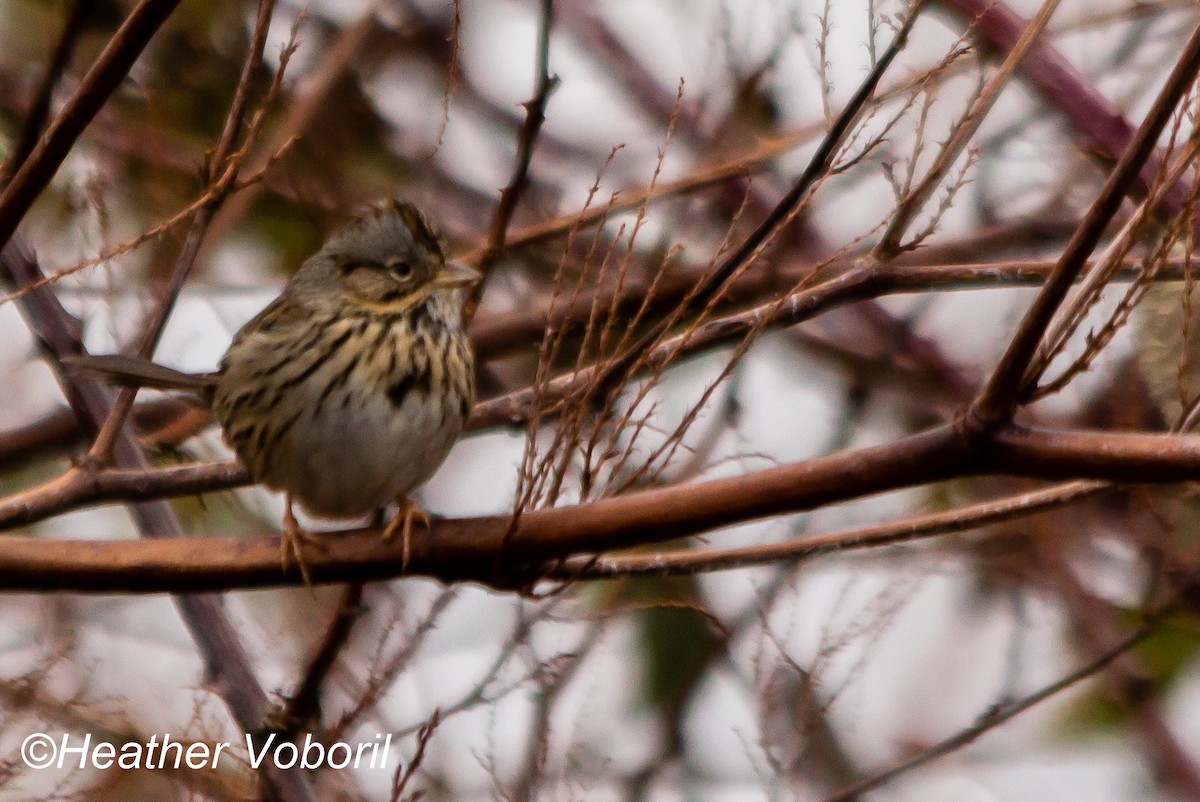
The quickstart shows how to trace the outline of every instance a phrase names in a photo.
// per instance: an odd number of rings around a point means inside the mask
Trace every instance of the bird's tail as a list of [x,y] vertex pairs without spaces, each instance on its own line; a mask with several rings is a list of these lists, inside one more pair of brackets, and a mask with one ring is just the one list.
[[190,374],[160,365],[144,359],[121,355],[76,355],[63,358],[63,362],[70,368],[98,375],[115,384],[133,387],[144,387],[163,390],[189,392],[204,397],[212,390],[213,374]]

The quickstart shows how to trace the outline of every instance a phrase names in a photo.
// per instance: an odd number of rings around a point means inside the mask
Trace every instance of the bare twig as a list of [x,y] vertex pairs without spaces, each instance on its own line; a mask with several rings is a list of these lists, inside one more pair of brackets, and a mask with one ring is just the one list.
[[1153,630],[1148,626],[1144,626],[1084,665],[1036,691],[1010,703],[997,705],[983,712],[974,724],[892,767],[857,782],[826,798],[823,802],[849,802],[872,790],[883,786],[917,768],[960,749],[1040,703],[1086,679],[1095,675],[1149,636]]
[[[528,174],[535,143],[545,119],[545,110],[550,96],[558,84],[558,78],[549,73],[549,58],[550,36],[553,20],[553,0],[541,0],[539,8],[539,24],[536,57],[534,94],[531,99],[525,102],[526,118],[518,136],[517,149],[512,175],[508,183],[503,189],[489,229],[487,248],[478,264],[485,280],[491,268],[504,252],[508,228],[517,205],[529,182]],[[466,318],[471,319],[483,291],[484,281],[480,281],[472,290],[466,308]]]
[[959,122],[955,126],[948,140],[939,150],[926,174],[917,185],[906,192],[892,215],[875,251],[879,259],[886,261],[906,249],[902,239],[915,214],[923,207],[977,131],[1024,57],[1042,33],[1059,4],[1059,0],[1046,0],[1033,20],[1027,25],[999,68],[991,78]]
[[[378,12],[385,0],[371,0],[364,5],[357,21],[344,29],[333,43],[324,49],[318,69],[290,94],[280,122],[262,141],[254,143],[253,152],[246,157],[244,170],[251,174],[265,174],[274,161],[274,155],[284,149],[287,143],[303,136],[338,84],[370,36],[379,30]],[[266,183],[259,182],[233,195],[216,212],[209,227],[209,241],[219,241],[236,224],[245,218],[255,199]]]
[[[819,180],[826,176],[844,139],[874,93],[884,73],[906,44],[908,35],[918,15],[920,1],[911,6],[903,23],[889,46],[859,87],[851,100],[834,121],[803,172],[772,211],[739,246],[723,258],[701,281],[680,308],[677,316],[708,305],[736,273],[754,260],[771,241],[797,214],[804,200]],[[594,382],[596,386],[603,387],[622,376],[627,369],[641,361],[643,357],[666,332],[672,317],[655,325],[618,356],[604,364]]]
[[84,28],[84,23],[93,10],[94,0],[76,0],[70,4],[67,18],[53,50],[43,77],[28,111],[19,136],[8,159],[0,171],[0,185],[26,160],[43,132],[49,115],[53,94],[74,53]]
[[118,87],[153,35],[172,13],[180,0],[141,0],[113,36],[75,91],[0,194],[0,249],[7,244],[33,202],[50,181],[78,137]]
[[762,545],[727,549],[688,549],[596,557],[578,557],[550,566],[544,575],[548,578],[569,579],[588,579],[639,576],[670,576],[787,562],[800,562],[831,554],[905,543],[942,535],[960,532],[1031,515],[1082,501],[1113,489],[1111,484],[1098,481],[1077,481],[954,509],[851,530]]
[[285,734],[291,736],[304,727],[320,713],[320,691],[335,663],[338,655],[347,644],[354,624],[362,614],[363,585],[354,584],[346,587],[333,619],[318,649],[308,663],[301,682],[295,691],[286,701],[283,719],[289,727]]
[[412,759],[406,764],[399,765],[393,779],[389,802],[416,802],[422,795],[423,791],[416,791],[405,797],[404,793],[408,785],[423,763],[427,746],[441,720],[441,711],[436,708],[430,716],[417,732],[417,748]]
[[[245,146],[235,155],[233,146],[242,127],[249,102],[252,83],[261,62],[276,0],[260,0],[250,49],[245,58],[241,75],[220,136],[203,171],[208,186],[203,203],[196,211],[183,246],[177,258],[169,280],[145,328],[137,350],[137,356],[148,359],[153,355],[163,330],[195,262],[212,218],[229,193],[235,189],[241,163],[246,153]],[[109,415],[102,426],[88,454],[88,460],[101,465],[106,461],[115,440],[133,406],[138,388],[130,387],[120,391]],[[294,39],[283,51],[278,69],[265,102],[269,103],[279,86],[294,46]],[[260,110],[259,118],[251,124],[246,139],[253,139],[264,111]]]

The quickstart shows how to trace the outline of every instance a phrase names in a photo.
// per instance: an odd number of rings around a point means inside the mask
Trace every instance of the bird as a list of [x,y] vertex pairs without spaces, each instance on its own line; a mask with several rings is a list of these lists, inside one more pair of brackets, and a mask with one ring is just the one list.
[[437,470],[461,433],[475,399],[474,355],[464,322],[464,289],[481,278],[476,270],[448,259],[446,241],[436,226],[412,204],[392,198],[369,208],[332,236],[298,268],[278,297],[237,332],[215,372],[185,373],[147,360],[123,355],[80,355],[67,360],[71,368],[97,374],[116,384],[184,392],[210,406],[226,440],[256,482],[286,494],[282,525],[281,558],[285,571],[291,554],[309,583],[302,545],[317,539],[299,526],[292,505],[320,518],[347,519],[378,512],[395,500],[401,508],[384,531],[385,540],[403,532],[403,565],[407,568],[412,521],[426,516],[409,496]]

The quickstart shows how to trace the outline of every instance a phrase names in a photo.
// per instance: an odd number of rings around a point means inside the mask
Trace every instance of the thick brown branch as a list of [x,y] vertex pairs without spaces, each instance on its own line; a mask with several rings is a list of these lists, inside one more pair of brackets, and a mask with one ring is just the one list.
[[32,523],[72,509],[102,501],[136,502],[181,495],[190,495],[238,487],[250,483],[249,474],[239,462],[230,460],[159,468],[107,468],[77,467],[31,490],[12,495],[0,501],[0,530]]
[[[951,427],[942,427],[884,446],[842,453],[737,477],[607,499],[586,505],[525,512],[516,533],[509,534],[509,516],[435,521],[432,533],[417,527],[412,535],[408,573],[451,579],[492,580],[499,556],[501,565],[524,566],[581,551],[598,551],[673,539],[744,520],[806,509],[830,502],[946,478],[962,469],[964,454]],[[66,541],[0,537],[0,590],[73,590],[89,592],[190,592],[299,583],[298,573],[281,573],[278,538],[209,538],[172,541]],[[305,556],[310,575],[315,582],[369,581],[402,576],[405,556],[402,544],[384,542],[375,528],[331,535]]]
[[[942,426],[886,445],[845,452],[741,476],[646,491],[583,505],[525,512],[514,533],[508,516],[436,521],[432,533],[421,528],[413,534],[407,572],[445,579],[504,580],[495,574],[496,565],[525,567],[574,554],[600,552],[698,534],[718,527],[963,475],[1009,474],[1043,478],[1075,477],[1128,482],[1170,482],[1200,479],[1200,436],[1095,432],[1041,432],[1023,429],[1001,432],[989,441],[952,426]],[[58,541],[0,538],[0,589],[18,591],[73,590],[87,592],[188,592],[294,584],[301,578],[294,572],[280,572],[278,538],[209,538],[166,543]],[[305,561],[316,582],[364,582],[404,575],[404,547],[383,542],[375,528],[329,536]]]
[[1001,431],[987,441],[982,459],[995,471],[1048,478],[1089,477],[1124,482],[1151,482],[1194,481],[1200,477],[1200,435],[1180,435],[1102,431],[1046,431],[1013,426]]

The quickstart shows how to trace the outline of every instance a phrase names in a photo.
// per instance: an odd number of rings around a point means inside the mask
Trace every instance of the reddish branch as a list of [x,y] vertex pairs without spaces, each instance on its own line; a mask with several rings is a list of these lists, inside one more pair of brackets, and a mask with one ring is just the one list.
[[[1111,102],[1101,94],[1093,83],[1077,71],[1046,37],[1042,37],[1029,49],[1018,70],[1037,90],[1046,102],[1065,116],[1082,139],[1080,150],[1107,163],[1115,162],[1127,149],[1134,135],[1134,129]],[[1026,21],[1001,0],[940,0],[941,4],[954,10],[968,20],[986,43],[1001,53],[1007,53],[1016,45],[1027,25]],[[1138,189],[1143,192],[1153,185],[1162,169],[1161,159],[1152,152],[1138,167]],[[1186,186],[1178,185],[1169,189],[1163,205],[1171,213],[1178,213],[1186,206]]]
[[[1005,474],[1050,478],[1069,476],[1127,482],[1200,480],[1200,436],[1005,431],[989,443],[948,424],[886,445],[849,451],[734,477],[652,490],[582,505],[525,512],[509,539],[510,517],[500,516],[435,521],[432,530],[416,529],[412,538],[407,574],[506,583],[539,578],[544,563],[581,553],[595,553],[700,534],[714,528],[959,476]],[[182,592],[299,584],[298,573],[280,571],[278,538],[207,538],[167,542],[53,541],[0,537],[0,588],[16,591]],[[405,575],[403,546],[383,542],[376,528],[340,532],[322,539],[322,548],[306,556],[311,577],[318,582],[366,582]],[[173,492],[195,492],[176,482]]]

